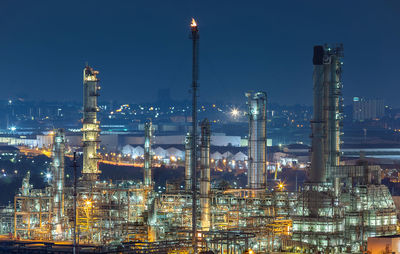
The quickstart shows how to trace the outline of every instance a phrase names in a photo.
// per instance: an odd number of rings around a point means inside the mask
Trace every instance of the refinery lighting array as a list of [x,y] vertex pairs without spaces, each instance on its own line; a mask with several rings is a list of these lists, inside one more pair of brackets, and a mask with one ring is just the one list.
[[[65,182],[64,161],[68,145],[64,129],[57,129],[48,136],[54,140],[49,155],[52,159],[50,170],[44,175],[49,185],[43,189],[35,189],[30,182],[30,172],[23,178],[21,187],[14,198],[14,205],[1,210],[0,233],[4,235],[0,240],[0,246],[22,250],[26,253],[67,253],[72,251],[90,253],[228,253],[232,254],[277,253],[366,253],[367,237],[393,235],[397,233],[397,217],[393,200],[386,186],[381,183],[381,168],[361,160],[358,165],[347,165],[341,158],[342,80],[341,73],[343,53],[343,45],[319,45],[314,48],[313,68],[314,104],[312,127],[312,163],[302,189],[292,192],[277,176],[280,164],[276,163],[274,180],[268,179],[267,142],[267,93],[263,91],[246,93],[247,103],[247,112],[232,107],[230,114],[234,119],[246,113],[249,125],[247,186],[238,188],[235,179],[233,188],[227,184],[218,188],[214,187],[210,167],[215,161],[210,159],[212,122],[207,119],[197,119],[198,57],[199,36],[197,22],[192,18],[190,26],[193,58],[192,67],[192,128],[186,133],[184,157],[169,156],[169,161],[176,163],[184,160],[185,169],[183,181],[167,181],[165,187],[155,188],[153,170],[160,163],[152,148],[154,128],[150,119],[146,122],[144,130],[144,154],[139,164],[121,162],[121,154],[99,154],[100,140],[100,124],[98,120],[99,72],[88,66],[83,69],[82,165],[80,178],[74,177],[73,183]],[[142,179],[101,180],[99,161],[112,165],[137,166],[142,167],[143,175]],[[239,161],[222,159],[222,164],[238,164]],[[33,149],[24,149],[31,154],[39,155],[44,153]],[[123,112],[130,105],[123,105],[114,114]],[[78,169],[74,154],[74,176]]]

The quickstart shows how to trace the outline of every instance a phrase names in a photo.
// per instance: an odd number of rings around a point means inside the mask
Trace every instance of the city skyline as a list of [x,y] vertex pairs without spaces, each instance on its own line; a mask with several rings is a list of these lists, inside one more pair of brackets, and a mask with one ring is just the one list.
[[[0,27],[3,33],[0,67],[3,73],[0,77],[0,83],[3,91],[1,99],[22,96],[35,100],[50,98],[57,100],[81,100],[81,68],[87,62],[101,72],[102,100],[135,101],[139,103],[146,101],[155,101],[157,89],[171,88],[173,99],[184,98],[190,100],[190,59],[187,28],[192,16],[198,20],[200,31],[200,97],[208,101],[217,101],[222,95],[227,102],[238,103],[244,99],[244,92],[262,90],[267,92],[269,102],[283,104],[300,104],[311,105],[312,77],[310,71],[313,45],[324,42],[343,43],[345,48],[344,67],[344,86],[345,104],[350,104],[352,96],[384,98],[389,105],[400,106],[392,90],[396,88],[396,64],[399,53],[396,49],[400,36],[391,32],[400,19],[395,15],[400,5],[392,1],[379,2],[367,1],[340,2],[334,6],[314,1],[305,3],[289,1],[277,3],[254,2],[251,6],[235,1],[214,3],[210,2],[183,2],[177,5],[156,1],[152,4],[123,2],[118,5],[110,5],[107,1],[85,2],[72,1],[65,5],[48,1],[36,3],[25,1],[20,5],[11,1],[1,3],[2,16]],[[384,88],[376,92],[376,86]]]

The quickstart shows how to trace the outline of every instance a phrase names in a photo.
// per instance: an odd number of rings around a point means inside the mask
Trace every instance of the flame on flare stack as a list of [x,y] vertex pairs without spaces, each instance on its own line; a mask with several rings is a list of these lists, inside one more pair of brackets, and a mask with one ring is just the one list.
[[194,18],[192,18],[191,26],[192,28],[197,27],[197,24]]

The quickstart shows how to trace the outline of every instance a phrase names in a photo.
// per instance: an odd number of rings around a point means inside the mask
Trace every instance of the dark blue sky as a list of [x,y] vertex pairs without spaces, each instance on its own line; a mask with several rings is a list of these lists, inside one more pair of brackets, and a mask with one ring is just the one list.
[[352,96],[384,97],[390,105],[399,106],[400,38],[400,2],[396,0],[356,1],[287,0],[271,1],[222,1],[208,0],[186,1],[160,0],[132,1],[108,0],[84,1],[0,0],[0,99],[22,95],[31,99],[58,100],[80,100],[82,92],[82,69],[86,61],[100,72],[102,83],[102,99],[125,102],[142,102],[155,100],[158,89],[169,87],[176,99],[189,98],[191,47],[188,37],[190,20],[193,15],[198,20],[201,38],[200,47],[200,100],[213,101],[222,99],[238,103],[245,100],[243,93],[248,90],[263,90],[267,92],[270,101],[283,104],[312,104],[312,48],[314,44],[343,42],[345,51],[344,68],[345,103],[349,103]]

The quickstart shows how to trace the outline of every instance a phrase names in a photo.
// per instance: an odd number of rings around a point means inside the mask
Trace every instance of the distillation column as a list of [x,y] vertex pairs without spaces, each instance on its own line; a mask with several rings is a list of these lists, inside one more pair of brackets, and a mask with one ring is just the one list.
[[97,121],[97,113],[99,110],[97,103],[97,98],[99,95],[98,91],[100,90],[99,81],[97,75],[99,72],[88,66],[85,66],[83,73],[83,130],[82,128],[83,136],[83,169],[82,171],[84,180],[96,180],[99,173],[101,173],[98,169],[98,159],[97,150],[100,141],[99,136],[100,131],[99,126],[99,121]]
[[344,210],[342,205],[339,201],[333,184],[327,180],[328,176],[328,166],[326,162],[327,147],[326,146],[327,132],[327,104],[326,89],[328,84],[326,74],[331,75],[326,70],[327,57],[325,48],[322,46],[314,46],[313,64],[314,68],[313,75],[314,106],[313,120],[311,121],[312,129],[312,150],[311,167],[308,172],[307,181],[304,183],[302,192],[298,194],[298,209],[296,209],[296,214],[292,216],[293,224],[293,240],[307,243],[315,251],[321,251],[325,253],[343,253],[342,249],[344,245]]
[[192,179],[191,178],[191,173],[192,147],[192,136],[190,132],[188,132],[185,139],[185,190],[189,192],[191,191],[191,183]]
[[248,158],[249,162],[248,169],[248,188],[253,189],[260,189],[266,187],[267,179],[266,164],[267,160],[266,145],[266,110],[267,98],[265,92],[258,92],[256,93],[246,93],[246,97],[248,97],[248,106],[249,126],[248,149]]
[[319,46],[315,46],[314,49],[313,64],[314,68],[313,77],[314,103],[313,116],[313,120],[311,121],[312,131],[312,152],[311,169],[308,177],[308,181],[314,183],[318,183],[325,182],[326,178],[326,172],[323,141],[324,139],[324,105],[323,107],[324,99],[324,67],[323,63],[324,51],[323,47]]
[[145,123],[145,131],[144,152],[144,184],[147,188],[148,187],[152,185],[151,156],[151,145],[153,132],[152,121],[150,120]]
[[53,139],[52,150],[52,162],[51,166],[52,182],[53,209],[54,214],[53,219],[53,224],[55,232],[53,232],[57,238],[61,238],[64,231],[64,227],[63,223],[64,217],[64,167],[65,145],[65,134],[64,129],[56,129],[54,133]]
[[200,179],[200,197],[201,219],[201,227],[202,231],[209,231],[210,227],[210,189],[211,191],[210,182],[210,135],[211,137],[210,128],[210,124],[208,119],[204,119],[201,124],[201,133],[200,156],[200,170],[201,174]]
[[340,144],[342,113],[342,92],[341,94],[342,86],[341,71],[343,52],[343,44],[332,46],[324,45],[324,52],[323,64],[324,72],[324,105],[325,137],[324,147],[325,159],[327,167],[327,177],[330,182],[334,180],[331,175],[332,168],[339,166],[340,156]]

